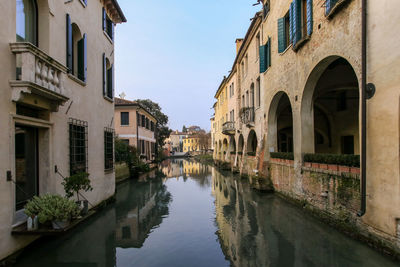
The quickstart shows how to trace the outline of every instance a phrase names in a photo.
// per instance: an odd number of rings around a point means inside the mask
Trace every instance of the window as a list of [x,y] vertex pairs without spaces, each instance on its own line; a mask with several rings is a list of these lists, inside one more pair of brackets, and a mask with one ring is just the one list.
[[241,65],[241,77],[243,81],[244,79],[244,63],[242,60]]
[[106,13],[105,9],[103,7],[103,22],[102,27],[103,25],[103,31],[109,36],[111,40],[113,40],[114,34],[114,24],[111,20]]
[[150,129],[150,125],[149,120],[150,119],[146,118],[146,129]]
[[155,129],[155,125],[153,121],[151,121],[151,131],[153,131],[154,133]]
[[248,71],[248,56],[246,53],[245,59],[244,63],[245,61],[245,75],[247,75]]
[[259,58],[260,42],[260,33],[258,33],[256,37],[256,56],[258,60]]
[[70,118],[68,123],[69,125],[69,143],[70,165],[70,175],[72,175],[83,172],[87,172],[87,160],[88,146],[87,148],[88,141],[87,136],[88,122]]
[[145,115],[141,115],[141,125],[142,127],[146,127],[146,120]]
[[250,90],[250,98],[249,103],[250,101],[250,107],[254,107],[254,85],[252,82]]
[[312,0],[293,0],[293,2],[291,3],[289,12],[291,32],[292,37],[291,39],[294,47],[298,43],[304,39],[308,36],[311,36],[313,28],[313,11]]
[[17,42],[29,42],[36,46],[38,46],[37,38],[38,34],[37,23],[38,16],[37,15],[37,5],[35,0],[16,0],[16,38]]
[[346,3],[347,2],[346,0],[342,1],[336,0],[325,0],[325,15],[329,17],[330,17],[335,13],[337,13],[333,11],[337,10],[338,7]]
[[290,44],[290,19],[289,12],[287,12],[285,16],[282,18],[278,19],[278,52],[281,53],[285,51],[286,49]]
[[260,84],[260,78],[257,78],[256,83],[256,97],[257,101],[256,106],[259,107],[260,107],[261,103],[261,99]]
[[80,80],[86,83],[87,73],[87,40],[86,33],[82,35],[79,28],[76,23],[71,23],[71,19],[68,13],[67,16],[67,47],[66,45],[67,51],[67,63],[68,71],[75,76]]
[[104,166],[105,170],[112,170],[114,166],[113,152],[114,134],[114,130],[111,128],[105,128],[104,131],[104,163],[105,165]]
[[121,112],[121,126],[128,126],[129,124],[129,112]]
[[266,44],[260,47],[260,73],[264,73],[271,65],[271,39],[269,36]]
[[140,146],[139,150],[140,148],[140,154],[143,155],[145,154],[145,141],[144,140],[140,140],[139,142]]
[[104,52],[103,55],[103,95],[110,99],[113,99],[114,95],[113,76],[114,72],[113,70],[113,66],[110,62],[108,58],[107,59]]
[[263,5],[263,18],[264,20],[267,16],[270,10],[270,8],[269,1],[265,1],[267,2]]
[[247,89],[246,94],[246,107],[249,107],[249,92]]

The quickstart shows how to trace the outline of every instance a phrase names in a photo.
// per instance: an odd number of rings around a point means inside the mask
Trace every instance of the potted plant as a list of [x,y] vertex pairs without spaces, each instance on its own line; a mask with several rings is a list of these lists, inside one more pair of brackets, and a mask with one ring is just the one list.
[[66,195],[67,199],[73,197],[75,193],[77,198],[77,203],[82,209],[82,214],[87,214],[88,210],[88,202],[85,198],[82,202],[80,199],[80,193],[78,193],[82,190],[86,192],[94,190],[90,184],[89,174],[85,172],[81,172],[73,175],[69,177],[64,178],[64,181],[62,182]]
[[78,217],[80,211],[79,208],[75,202],[59,195],[54,195],[46,194],[46,195],[35,197],[26,204],[25,208],[25,212],[28,216],[32,216],[32,214],[36,214],[38,222],[42,224],[51,223],[54,229],[61,229],[67,227],[69,224],[71,219]]
[[38,215],[40,211],[40,199],[36,196],[35,196],[25,205],[24,209],[24,213],[28,216],[27,225],[27,230],[31,231],[32,230],[37,230],[38,228]]

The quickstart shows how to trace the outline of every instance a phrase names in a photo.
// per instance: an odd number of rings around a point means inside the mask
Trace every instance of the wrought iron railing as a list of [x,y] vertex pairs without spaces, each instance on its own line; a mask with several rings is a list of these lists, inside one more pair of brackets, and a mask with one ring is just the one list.
[[235,123],[232,121],[228,121],[223,124],[222,129],[223,134],[231,135],[235,133]]

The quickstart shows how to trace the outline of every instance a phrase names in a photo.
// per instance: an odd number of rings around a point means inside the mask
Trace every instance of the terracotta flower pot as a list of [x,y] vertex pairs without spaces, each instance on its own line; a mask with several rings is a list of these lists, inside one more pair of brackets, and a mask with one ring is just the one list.
[[356,174],[360,174],[360,168],[356,167],[351,167],[350,170],[351,173]]
[[328,170],[334,171],[338,171],[338,165],[334,164],[328,164]]
[[319,166],[320,170],[321,169],[327,170],[328,169],[328,165],[326,164],[320,163]]
[[339,166],[339,171],[342,172],[349,173],[350,171],[350,167],[346,166]]
[[319,167],[319,163],[312,163],[312,168],[314,168],[318,169]]

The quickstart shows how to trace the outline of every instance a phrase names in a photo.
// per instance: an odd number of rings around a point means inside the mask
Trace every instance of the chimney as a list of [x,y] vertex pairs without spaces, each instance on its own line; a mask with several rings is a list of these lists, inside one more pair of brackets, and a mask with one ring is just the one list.
[[236,42],[236,55],[237,55],[240,49],[243,42],[243,39],[236,39],[235,44]]

